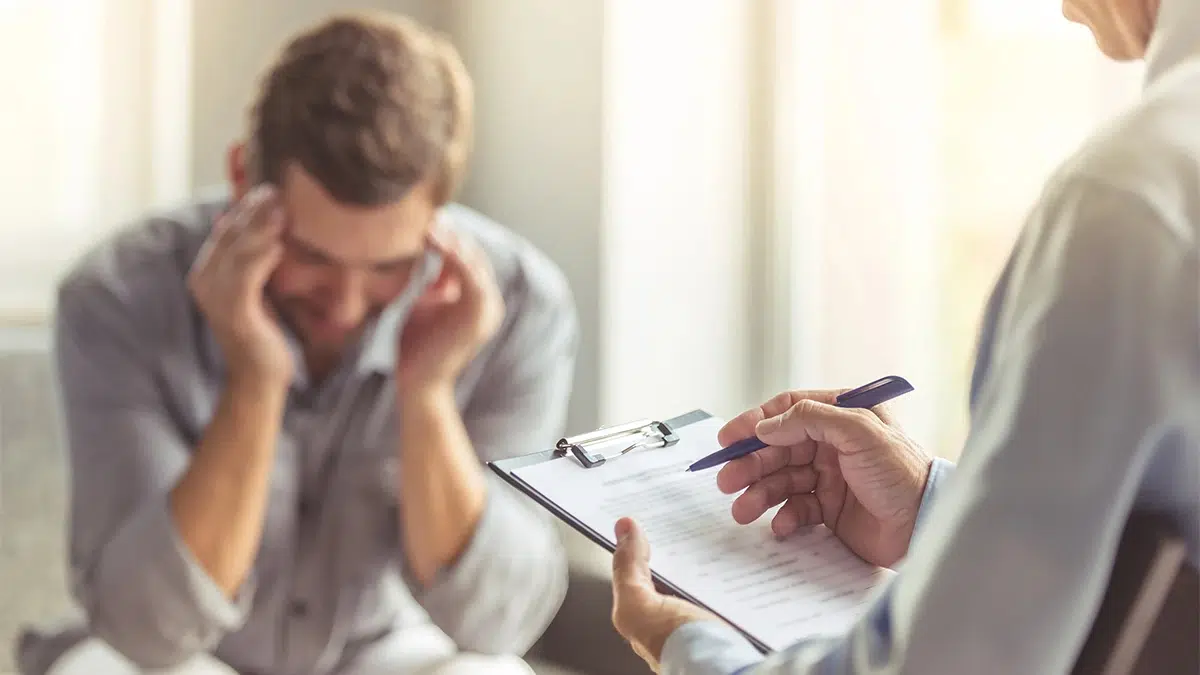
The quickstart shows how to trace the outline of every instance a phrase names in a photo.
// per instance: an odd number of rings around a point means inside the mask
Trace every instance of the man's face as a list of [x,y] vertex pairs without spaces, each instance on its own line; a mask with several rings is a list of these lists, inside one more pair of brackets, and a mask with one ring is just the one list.
[[1157,13],[1158,0],[1062,0],[1063,14],[1068,20],[1086,26],[1092,33],[1100,50],[1108,57],[1120,61],[1138,59],[1144,56]]
[[396,203],[373,207],[350,206],[338,203],[300,166],[292,163],[285,171],[279,194],[287,223],[284,232],[284,256],[267,284],[267,297],[285,323],[292,329],[308,351],[335,355],[353,343],[362,333],[367,324],[402,293],[424,254],[426,238],[437,212],[426,188],[418,187]]

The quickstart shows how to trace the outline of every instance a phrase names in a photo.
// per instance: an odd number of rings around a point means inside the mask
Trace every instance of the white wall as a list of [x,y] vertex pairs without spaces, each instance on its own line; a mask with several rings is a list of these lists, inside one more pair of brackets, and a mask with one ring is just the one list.
[[749,403],[747,353],[751,334],[745,243],[748,228],[746,203],[748,114],[746,109],[749,3],[693,0],[682,13],[676,0],[456,0],[446,22],[476,81],[479,110],[479,144],[463,199],[529,237],[565,268],[579,303],[584,339],[569,427],[577,431],[643,417],[664,417],[699,406],[727,415]]
[[603,234],[603,306],[606,341],[603,346],[602,413],[605,422],[669,415],[700,406],[724,417],[740,411],[749,401],[749,350],[761,312],[751,312],[747,255],[750,115],[748,105],[751,78],[749,38],[753,3],[722,0],[689,0],[686,13],[675,0],[611,0],[606,18],[605,169],[606,207]]
[[610,326],[603,322],[601,284],[604,196],[603,175],[603,101],[602,97],[604,0],[454,0],[446,14],[446,28],[460,50],[475,83],[477,104],[477,146],[461,201],[485,213],[532,240],[564,269],[574,292],[582,329],[582,343],[568,423],[571,432],[593,429],[600,421],[600,377],[608,362],[602,358],[602,344],[609,339]]

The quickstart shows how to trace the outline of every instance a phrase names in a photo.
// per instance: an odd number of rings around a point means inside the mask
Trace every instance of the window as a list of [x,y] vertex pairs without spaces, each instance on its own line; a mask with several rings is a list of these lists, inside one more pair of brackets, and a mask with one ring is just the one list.
[[148,207],[168,203],[183,196],[187,188],[189,28],[191,5],[185,0],[41,0],[0,2],[0,44],[5,58],[0,59],[0,80],[8,91],[21,93],[7,98],[0,124],[0,185],[4,189],[5,214],[0,242],[0,313],[4,320],[39,320],[50,310],[51,292],[57,277],[82,248],[116,225]]
[[792,387],[845,387],[891,373],[909,376],[918,390],[896,403],[907,430],[939,455],[957,457],[966,434],[969,379],[977,330],[987,295],[1029,210],[1048,175],[1090,132],[1135,98],[1141,77],[1138,67],[1110,64],[1099,55],[1085,29],[1068,24],[1046,0],[920,0],[898,4],[868,1],[775,0],[774,202],[778,257],[772,274],[791,290],[774,306],[775,330],[789,341],[781,356]]

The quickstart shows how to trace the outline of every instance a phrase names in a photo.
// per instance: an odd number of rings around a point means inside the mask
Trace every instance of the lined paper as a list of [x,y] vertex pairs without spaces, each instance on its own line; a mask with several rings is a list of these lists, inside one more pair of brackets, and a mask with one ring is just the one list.
[[[779,650],[803,638],[844,632],[865,610],[874,592],[895,573],[870,565],[851,552],[824,525],[805,529],[780,542],[768,526],[773,510],[751,525],[737,525],[729,510],[735,495],[724,495],[715,486],[716,469],[694,473],[684,471],[693,461],[718,449],[716,434],[723,422],[712,418],[678,429],[680,443],[668,448],[636,451],[592,469],[583,469],[573,457],[564,457],[513,471],[517,476],[611,542],[616,521],[623,516],[634,517],[645,530],[651,544],[651,567],[657,574],[772,649]],[[615,446],[596,450],[607,454],[620,447]]]

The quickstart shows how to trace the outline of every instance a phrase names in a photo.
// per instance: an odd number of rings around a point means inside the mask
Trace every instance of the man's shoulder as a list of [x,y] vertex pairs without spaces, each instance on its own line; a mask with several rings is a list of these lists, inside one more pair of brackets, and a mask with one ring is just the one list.
[[1153,213],[1155,225],[1163,227],[1185,245],[1196,246],[1200,239],[1200,127],[1195,122],[1200,116],[1200,59],[1179,66],[1148,89],[1141,100],[1094,135],[1063,165],[1048,186],[1052,196],[1065,197],[1083,195],[1098,202],[1125,203],[1131,208]]
[[150,214],[125,224],[87,249],[66,271],[59,281],[57,299],[60,313],[88,307],[102,307],[110,311],[121,311],[126,318],[153,321],[155,316],[165,311],[178,311],[186,306],[186,275],[206,236],[212,220],[223,205],[222,201],[205,199]]
[[453,226],[476,240],[488,255],[506,302],[532,310],[574,313],[573,296],[564,271],[545,253],[525,237],[485,215],[465,205],[455,203],[446,206],[444,211]]

